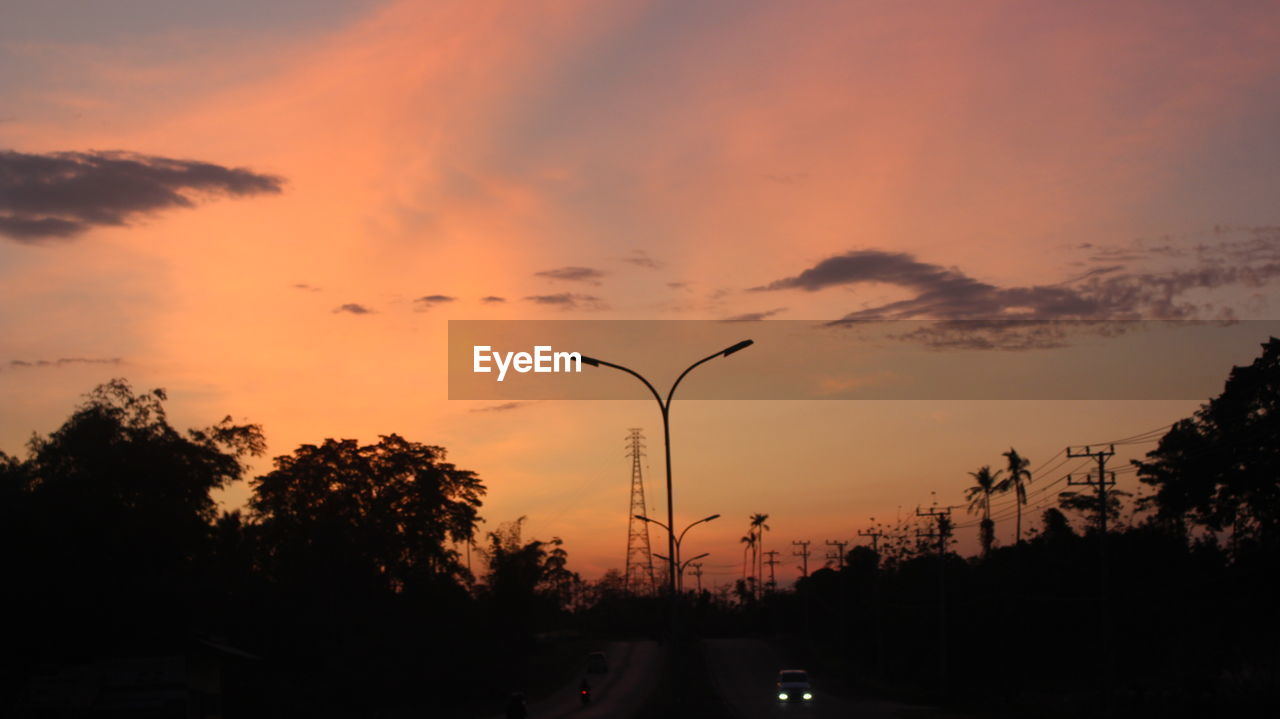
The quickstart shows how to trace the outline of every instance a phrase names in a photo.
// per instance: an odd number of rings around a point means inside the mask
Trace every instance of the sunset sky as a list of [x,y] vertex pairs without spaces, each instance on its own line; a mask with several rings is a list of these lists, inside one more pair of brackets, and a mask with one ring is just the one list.
[[[1267,2],[694,2],[379,2],[372,0],[249,2],[0,0],[0,451],[20,455],[31,432],[51,432],[96,383],[124,376],[139,390],[165,387],[175,426],[205,426],[227,415],[264,425],[272,456],[331,437],[373,442],[383,433],[441,446],[487,483],[486,529],[527,514],[526,536],[564,538],[574,569],[591,578],[624,561],[630,468],[623,443],[630,426],[648,434],[650,504],[663,507],[660,416],[652,401],[449,401],[446,349],[447,319],[1280,319],[1280,6]],[[1197,401],[675,401],[672,417],[678,524],[718,512],[724,517],[690,533],[685,554],[709,552],[707,582],[739,577],[748,514],[770,514],[766,547],[791,552],[791,540],[836,540],[929,503],[959,504],[969,473],[1014,446],[1038,468],[1066,446],[1135,436],[1189,415]],[[234,509],[249,495],[244,482],[222,497]],[[1150,446],[1125,444],[1118,459],[1127,462]],[[974,547],[976,529],[960,530],[961,549]],[[1232,361],[1248,363],[1265,335]],[[1012,522],[1000,522],[999,541],[1012,541]],[[789,555],[779,577],[797,574]]]

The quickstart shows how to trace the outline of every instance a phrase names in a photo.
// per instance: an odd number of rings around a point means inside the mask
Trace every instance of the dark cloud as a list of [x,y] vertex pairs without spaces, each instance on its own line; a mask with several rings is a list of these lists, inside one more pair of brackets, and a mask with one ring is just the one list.
[[441,294],[424,295],[418,298],[413,301],[416,306],[421,310],[426,310],[436,305],[454,302],[457,298]]
[[521,401],[512,401],[504,403],[471,409],[472,412],[503,412],[518,409],[533,403]]
[[51,217],[37,218],[32,218],[9,215],[0,215],[0,234],[23,243],[33,243],[46,239],[66,239],[83,232],[86,227],[80,223]]
[[643,268],[656,270],[665,267],[665,263],[651,257],[644,250],[634,250],[631,255],[621,258],[619,261]]
[[506,299],[504,297],[491,295],[481,298],[481,302],[488,304],[499,303],[505,303]]
[[238,197],[281,192],[282,178],[204,162],[156,157],[120,151],[59,152],[32,155],[9,150],[0,152],[0,234],[22,243],[72,238],[96,226],[124,226],[138,217],[166,209],[193,207],[196,199],[221,196]]
[[782,307],[765,311],[751,312],[737,315],[722,319],[721,322],[744,322],[761,321],[785,311],[788,308]]
[[563,309],[590,309],[595,310],[605,308],[601,298],[591,295],[586,295],[566,292],[554,294],[526,296],[524,299],[541,305],[561,307]]
[[1140,238],[1127,243],[1112,245],[1096,245],[1086,242],[1079,247],[1094,250],[1088,259],[1093,262],[1153,260],[1189,260],[1203,264],[1280,262],[1280,227],[1272,226],[1241,227],[1218,225],[1209,232],[1182,236],[1164,235],[1152,238]]
[[685,289],[689,287],[689,283],[681,281],[675,281],[671,282],[667,282],[666,286],[672,289]]
[[363,305],[356,303],[347,303],[340,306],[334,310],[334,313],[348,313],[358,315],[372,314],[375,311]]
[[123,361],[119,358],[92,358],[72,357],[52,360],[45,359],[31,360],[11,360],[7,365],[11,368],[17,369],[36,368],[60,368],[77,364],[100,365],[118,365]]
[[1191,301],[1185,296],[1192,291],[1231,287],[1260,287],[1280,278],[1280,257],[1271,259],[1272,239],[1214,248],[1213,254],[1249,261],[1236,264],[1220,259],[1202,259],[1196,266],[1135,273],[1116,265],[1094,268],[1066,282],[1053,285],[1001,287],[972,278],[960,270],[920,261],[910,254],[875,250],[856,251],[823,260],[800,274],[752,289],[757,292],[796,289],[808,291],[867,283],[885,283],[911,290],[913,297],[852,312],[829,324],[840,325],[888,320],[928,319],[936,323],[899,336],[923,342],[939,349],[1029,349],[1060,346],[1066,341],[1064,328],[1051,323],[1070,319],[1075,330],[1083,327],[1096,334],[1115,331],[1114,321],[1141,320],[1233,319],[1234,310]]
[[316,292],[321,291],[320,288],[310,285],[306,283],[294,283],[293,288],[305,291]]
[[560,281],[583,282],[599,285],[599,280],[605,276],[604,272],[594,268],[575,266],[568,266],[564,267],[534,273],[534,276]]
[[935,350],[1010,350],[1015,351],[1058,348],[1068,346],[1068,333],[1080,327],[1055,321],[1003,320],[992,321],[972,320],[952,320],[935,323],[912,323],[913,329],[891,336],[897,339],[917,342]]
[[920,261],[910,254],[865,249],[829,258],[793,277],[781,279],[752,291],[773,291],[792,288],[815,291],[829,287],[874,282],[896,285],[914,291],[915,297],[852,312],[839,322],[906,319],[1081,319],[1197,319],[1202,307],[1182,301],[1180,296],[1193,289],[1210,289],[1231,285],[1258,287],[1280,276],[1280,262],[1236,266],[1216,265],[1148,273],[1122,273],[1111,267],[1083,274],[1079,281],[1066,284],[1003,288],[971,278],[959,270]]
[[911,254],[887,252],[878,250],[864,250],[851,252],[826,259],[796,276],[775,281],[765,286],[752,288],[752,291],[766,291],[786,289],[799,289],[815,291],[831,286],[852,284],[860,282],[882,282],[919,289],[932,288],[948,288],[954,293],[974,288],[980,284],[957,271],[918,261]]

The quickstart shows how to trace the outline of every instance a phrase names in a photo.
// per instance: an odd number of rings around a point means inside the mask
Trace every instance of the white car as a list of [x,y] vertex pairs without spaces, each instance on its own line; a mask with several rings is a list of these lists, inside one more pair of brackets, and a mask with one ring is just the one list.
[[794,702],[807,703],[813,700],[812,688],[806,670],[783,670],[779,672],[777,683],[777,699],[782,702]]

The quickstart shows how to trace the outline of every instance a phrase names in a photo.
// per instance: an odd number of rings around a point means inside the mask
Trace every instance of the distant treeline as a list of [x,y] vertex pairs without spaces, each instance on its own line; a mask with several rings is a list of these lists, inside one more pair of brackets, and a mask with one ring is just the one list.
[[[1276,707],[1280,689],[1280,439],[1280,341],[1272,338],[1252,365],[1233,368],[1222,393],[1167,431],[1144,460],[1132,463],[1143,493],[1112,492],[1107,501],[1108,532],[1101,534],[1100,502],[1091,487],[1073,487],[1059,495],[1060,508],[1046,508],[1028,540],[992,547],[989,519],[975,525],[983,552],[966,559],[954,553],[955,520],[945,517],[883,530],[878,553],[863,545],[849,552],[843,567],[821,569],[799,582],[795,592],[767,595],[754,611],[758,625],[802,638],[839,673],[870,686],[917,689],[1013,716],[1234,716],[1253,707]],[[998,474],[985,467],[957,478],[996,490]],[[970,490],[975,509],[983,510],[983,492]],[[1011,449],[1011,467],[1026,465]]]
[[[449,463],[444,449],[389,435],[372,444],[330,439],[275,458],[271,472],[249,479],[248,461],[266,448],[260,426],[227,420],[181,433],[167,422],[163,390],[140,393],[120,379],[96,388],[56,432],[32,438],[24,459],[0,454],[0,547],[9,611],[0,657],[0,711],[74,717],[107,692],[102,684],[76,680],[84,667],[124,667],[132,657],[215,657],[222,689],[189,679],[186,691],[227,716],[437,715],[473,716],[523,685],[538,650],[580,636],[654,636],[672,626],[668,601],[630,591],[617,571],[589,583],[570,570],[563,543],[522,538],[520,518],[477,538],[484,484],[475,474]],[[1274,700],[1280,681],[1280,591],[1280,340],[1271,339],[1253,365],[1233,369],[1222,394],[1170,429],[1134,472],[1147,492],[1136,498],[1113,492],[1103,508],[1088,491],[1067,492],[1010,546],[996,546],[988,499],[1003,488],[1021,508],[1027,463],[1011,449],[1005,481],[988,468],[957,474],[957,488],[981,514],[978,557],[955,554],[955,519],[886,530],[876,547],[854,547],[836,567],[818,569],[789,591],[762,584],[767,513],[750,516],[738,586],[689,597],[677,626],[702,634],[765,633],[793,642],[829,675],[887,691],[921,692],[1014,715],[1213,716]],[[212,492],[246,480],[252,495],[245,511],[219,512]],[[465,554],[472,545],[483,571],[471,574]],[[59,697],[91,688],[99,697]],[[1111,520],[1101,533],[1100,510]]]
[[[25,459],[0,454],[0,551],[8,609],[5,641],[0,644],[0,708],[60,717],[99,712],[105,701],[102,677],[135,666],[141,657],[213,657],[219,663],[222,688],[185,686],[230,716],[390,715],[491,700],[499,708],[504,694],[519,687],[521,668],[536,633],[563,628],[572,603],[586,603],[592,589],[567,568],[567,552],[559,540],[523,540],[520,520],[508,522],[483,538],[475,537],[485,486],[475,474],[447,462],[444,449],[388,435],[369,445],[329,439],[275,459],[273,471],[248,480],[252,494],[247,510],[219,513],[211,493],[247,478],[247,461],[265,450],[261,427],[226,419],[210,427],[179,432],[166,419],[163,390],[137,393],[122,379],[95,388],[58,431],[31,439]],[[126,679],[122,707],[154,700],[141,679]],[[464,556],[473,539],[483,575],[473,578]]]

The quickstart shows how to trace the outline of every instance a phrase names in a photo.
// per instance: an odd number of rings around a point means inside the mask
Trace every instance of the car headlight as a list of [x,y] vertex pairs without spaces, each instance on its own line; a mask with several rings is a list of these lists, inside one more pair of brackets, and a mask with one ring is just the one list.
[[803,699],[806,700],[811,700],[812,698],[812,694],[806,691],[803,695]]
[[783,692],[780,692],[778,696],[779,700],[781,700],[785,701],[789,698],[787,693]]

